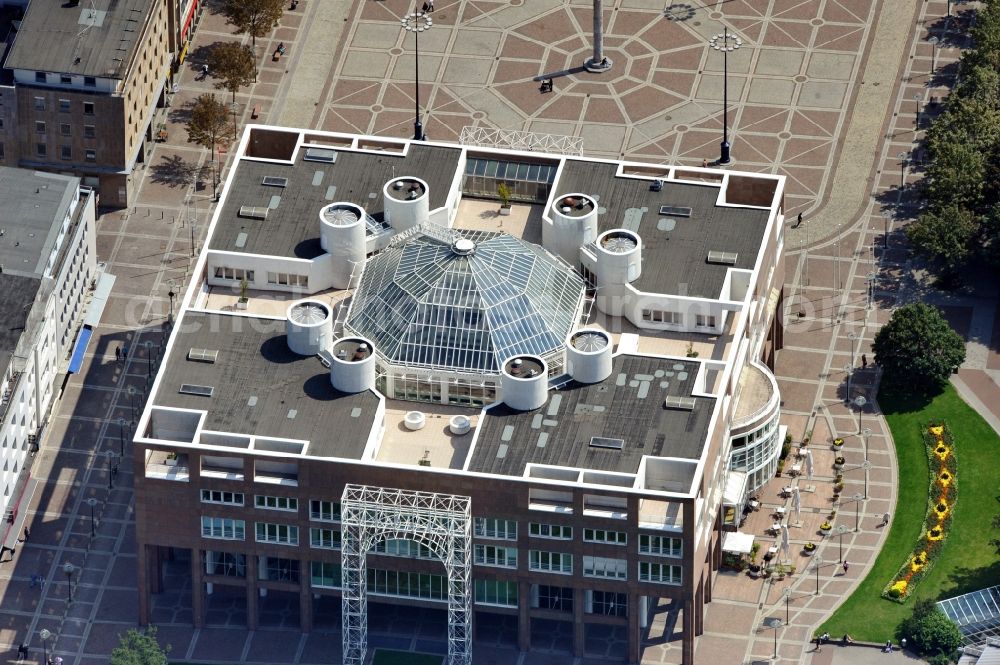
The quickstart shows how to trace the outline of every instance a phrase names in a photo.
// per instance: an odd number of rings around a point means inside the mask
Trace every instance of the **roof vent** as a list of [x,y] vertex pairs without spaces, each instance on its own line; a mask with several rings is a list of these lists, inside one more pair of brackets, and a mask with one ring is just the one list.
[[182,384],[179,389],[178,393],[198,396],[211,397],[214,392],[214,387],[191,384]]
[[254,219],[266,220],[268,215],[269,207],[241,206],[238,213],[238,217]]
[[283,177],[265,176],[262,181],[262,185],[265,186],[281,187],[282,188],[286,187],[288,183],[288,179]]
[[682,217],[691,217],[692,213],[692,207],[662,205],[659,209],[659,214],[664,215]]
[[190,348],[187,358],[188,360],[209,363],[215,363],[219,353],[217,350],[213,350],[194,348]]
[[309,161],[331,163],[336,163],[337,151],[333,149],[313,147],[306,149],[304,160]]
[[690,397],[668,396],[665,400],[665,408],[681,410],[693,411],[696,404],[696,400]]
[[617,450],[622,450],[624,445],[624,439],[601,437],[592,437],[590,443],[590,447]]
[[709,251],[707,257],[707,262],[712,264],[731,265],[735,265],[738,258],[738,254],[733,252]]

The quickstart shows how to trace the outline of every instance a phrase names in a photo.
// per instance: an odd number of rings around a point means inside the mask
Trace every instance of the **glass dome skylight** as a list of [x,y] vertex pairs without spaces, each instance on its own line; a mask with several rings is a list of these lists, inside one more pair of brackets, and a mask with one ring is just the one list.
[[388,364],[449,370],[499,373],[503,360],[518,354],[544,355],[560,349],[577,320],[584,295],[584,280],[539,247],[503,233],[449,230],[433,224],[426,224],[414,232],[398,237],[382,252],[368,261],[354,297],[346,326],[352,333],[371,339]]

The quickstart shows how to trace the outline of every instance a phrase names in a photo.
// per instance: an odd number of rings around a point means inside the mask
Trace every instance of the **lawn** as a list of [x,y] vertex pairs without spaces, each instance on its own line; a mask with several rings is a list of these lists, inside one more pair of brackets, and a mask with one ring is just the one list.
[[[818,630],[839,637],[848,632],[856,640],[881,642],[894,637],[897,627],[910,613],[915,599],[926,598],[938,600],[1000,583],[1000,559],[989,541],[1000,534],[990,528],[993,516],[1000,511],[998,500],[1000,481],[996,472],[996,462],[1000,449],[1000,438],[984,420],[958,396],[950,383],[942,393],[928,403],[903,398],[881,391],[878,399],[895,441],[899,470],[898,496],[890,533],[877,559],[860,586]],[[950,427],[956,446],[958,492],[951,530],[940,555],[929,575],[923,579],[907,602],[902,604],[880,598],[881,591],[902,564],[916,543],[925,514],[928,483],[928,464],[920,427],[931,420],[945,420]]]
[[442,665],[443,660],[442,656],[409,652],[378,649],[374,652],[372,665]]

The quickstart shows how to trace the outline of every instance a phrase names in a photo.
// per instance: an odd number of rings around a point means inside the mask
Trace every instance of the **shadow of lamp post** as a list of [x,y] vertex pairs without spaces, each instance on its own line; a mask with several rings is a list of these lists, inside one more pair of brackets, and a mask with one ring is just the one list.
[[90,509],[91,524],[91,528],[92,538],[96,536],[96,529],[95,514],[94,510],[97,503],[97,499],[91,497],[86,500],[86,502]]
[[857,493],[852,497],[856,504],[856,518],[855,533],[859,532],[859,528],[860,510],[861,502],[865,499],[864,495],[860,493]]
[[768,628],[774,630],[774,652],[773,659],[777,660],[777,629],[783,625],[779,617],[770,617],[764,620],[764,625]]
[[75,566],[71,563],[68,562],[63,565],[63,571],[67,577],[68,591],[68,602],[73,602],[73,596],[72,577],[75,571]]

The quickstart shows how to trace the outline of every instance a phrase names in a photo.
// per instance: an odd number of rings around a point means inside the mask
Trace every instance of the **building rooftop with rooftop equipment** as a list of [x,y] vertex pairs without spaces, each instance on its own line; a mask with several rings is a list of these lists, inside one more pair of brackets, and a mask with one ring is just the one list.
[[[781,448],[780,395],[769,367],[781,342],[783,177],[252,125],[244,134],[135,438],[141,621],[150,621],[150,603],[167,553],[191,558],[194,625],[204,625],[206,596],[217,583],[246,588],[248,625],[255,628],[265,594],[298,596],[302,629],[309,630],[322,597],[341,598],[345,663],[364,656],[365,592],[407,604],[450,607],[450,648],[461,650],[470,612],[512,627],[521,649],[531,649],[531,622],[555,619],[571,623],[574,656],[583,656],[588,633],[609,622],[627,631],[626,662],[639,661],[643,630],[657,598],[673,598],[683,610],[684,663],[691,663],[707,589],[721,561],[724,532],[737,530],[748,496],[774,473]],[[461,595],[428,592],[468,573],[473,581]],[[419,560],[430,552],[446,562],[444,575]],[[501,182],[510,190],[511,215],[499,211]],[[157,514],[167,504],[183,517],[165,523]],[[429,587],[405,581],[417,574],[430,575]],[[356,545],[388,538],[368,552]]]

